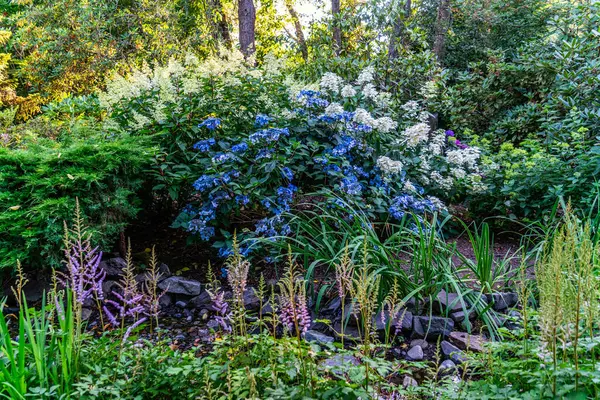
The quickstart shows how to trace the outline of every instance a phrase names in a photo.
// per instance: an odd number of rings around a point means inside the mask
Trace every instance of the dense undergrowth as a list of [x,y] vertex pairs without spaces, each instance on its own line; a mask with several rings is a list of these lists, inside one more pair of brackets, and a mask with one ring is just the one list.
[[[0,397],[55,399],[225,399],[598,398],[598,373],[600,130],[600,7],[598,1],[488,0],[341,1],[308,24],[293,1],[264,1],[257,7],[252,48],[233,40],[232,20],[242,25],[244,1],[89,2],[24,0],[0,2],[0,284]],[[177,252],[203,255],[197,263],[208,272],[203,283],[189,265],[161,265],[153,249],[134,252],[125,235],[134,220],[142,226],[169,226],[165,248],[183,238],[190,247],[174,246]],[[499,255],[496,237],[510,230],[511,250]],[[173,319],[184,325],[185,334],[175,334]],[[451,331],[477,343],[460,342]]]

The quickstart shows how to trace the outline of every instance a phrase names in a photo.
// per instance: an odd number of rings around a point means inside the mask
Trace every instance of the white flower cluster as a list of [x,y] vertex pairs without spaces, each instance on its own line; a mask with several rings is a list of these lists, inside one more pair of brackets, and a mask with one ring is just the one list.
[[342,105],[338,103],[334,102],[332,102],[326,107],[325,112],[326,115],[333,115],[340,114],[344,112],[344,109]]
[[384,174],[389,175],[394,175],[400,173],[402,170],[403,166],[402,162],[393,160],[386,156],[382,156],[377,159],[377,166],[381,169]]
[[334,73],[328,72],[323,75],[320,82],[320,86],[322,90],[337,94],[340,90],[340,88],[344,83],[343,79]]
[[447,152],[446,157],[449,163],[453,164],[459,167],[465,167],[469,169],[476,169],[478,161],[480,157],[480,149],[473,147],[467,147],[469,148],[452,150]]
[[369,66],[362,70],[357,79],[356,83],[359,85],[370,83],[374,80],[374,75],[375,71],[373,66]]
[[353,97],[357,94],[357,92],[352,86],[352,85],[347,84],[342,88],[341,93],[342,97],[346,98]]
[[404,141],[409,148],[413,148],[423,142],[427,141],[429,136],[430,128],[428,124],[423,122],[421,122],[409,127],[405,129],[403,133]]

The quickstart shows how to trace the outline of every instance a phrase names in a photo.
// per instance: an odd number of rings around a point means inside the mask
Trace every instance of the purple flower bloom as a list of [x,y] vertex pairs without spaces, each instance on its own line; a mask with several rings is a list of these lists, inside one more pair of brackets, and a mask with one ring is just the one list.
[[193,145],[193,148],[198,150],[202,152],[208,152],[212,146],[217,142],[214,138],[209,138],[211,139],[202,140],[198,142]]

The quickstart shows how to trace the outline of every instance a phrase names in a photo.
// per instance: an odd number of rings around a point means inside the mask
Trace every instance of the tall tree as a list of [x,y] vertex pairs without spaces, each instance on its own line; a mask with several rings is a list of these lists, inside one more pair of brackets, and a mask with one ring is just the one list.
[[450,0],[440,0],[440,3],[438,7],[435,29],[435,36],[433,50],[435,54],[439,64],[443,64],[445,52],[445,45],[446,39],[450,25]]
[[253,0],[238,0],[239,37],[240,48],[245,58],[251,57],[256,52],[255,39],[256,11]]
[[392,36],[391,34],[388,50],[388,56],[389,60],[395,60],[398,56],[398,47],[400,42],[406,45],[405,25],[405,21],[409,20],[412,10],[412,4],[411,0],[405,0],[404,6],[404,10],[398,10],[397,15],[394,21]]
[[300,48],[301,53],[304,60],[307,61],[308,59],[308,48],[306,43],[305,38],[300,21],[298,15],[293,6],[293,0],[285,0],[285,3],[294,25],[296,34],[296,40]]
[[340,0],[333,0],[331,5],[332,9],[333,23],[333,38],[335,43],[336,49],[336,54],[339,55],[342,48],[342,41],[341,30],[339,25],[340,19],[340,12],[341,8],[340,4]]
[[209,13],[208,17],[210,22],[213,26],[213,36],[215,40],[224,44],[226,48],[230,49],[232,47],[232,43],[231,36],[229,30],[229,23],[225,14],[221,0],[209,0]]

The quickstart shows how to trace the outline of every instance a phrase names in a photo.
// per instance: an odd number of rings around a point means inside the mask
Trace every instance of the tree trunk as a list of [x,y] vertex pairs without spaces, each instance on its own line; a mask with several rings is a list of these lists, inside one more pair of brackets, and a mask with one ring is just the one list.
[[293,6],[293,0],[286,0],[285,2],[286,6],[294,24],[296,35],[296,40],[300,48],[303,59],[306,61],[308,60],[308,48],[305,39],[300,21],[298,15]]
[[398,56],[398,45],[401,41],[404,45],[407,42],[404,30],[405,26],[405,22],[410,18],[412,7],[411,0],[406,0],[404,7],[404,13],[399,12],[394,23],[393,28],[393,32],[390,39],[388,50],[388,58],[390,61],[396,59]]
[[[218,42],[222,42],[227,49],[231,49],[232,45],[232,41],[229,29],[229,23],[226,16],[222,5],[221,0],[209,0],[209,13],[207,16],[213,26],[214,33],[213,36]],[[212,22],[211,16],[216,14],[219,17],[216,23]]]
[[445,54],[445,45],[446,39],[450,25],[450,0],[441,0],[438,9],[436,22],[435,29],[435,37],[433,49],[434,54],[435,54],[439,64],[443,65],[444,58]]
[[246,59],[250,58],[255,53],[255,29],[256,11],[254,5],[253,0],[238,0],[239,37],[240,49]]
[[338,55],[340,54],[342,47],[342,41],[341,30],[339,26],[340,12],[340,0],[332,0],[332,5],[333,27],[333,36],[336,53]]

